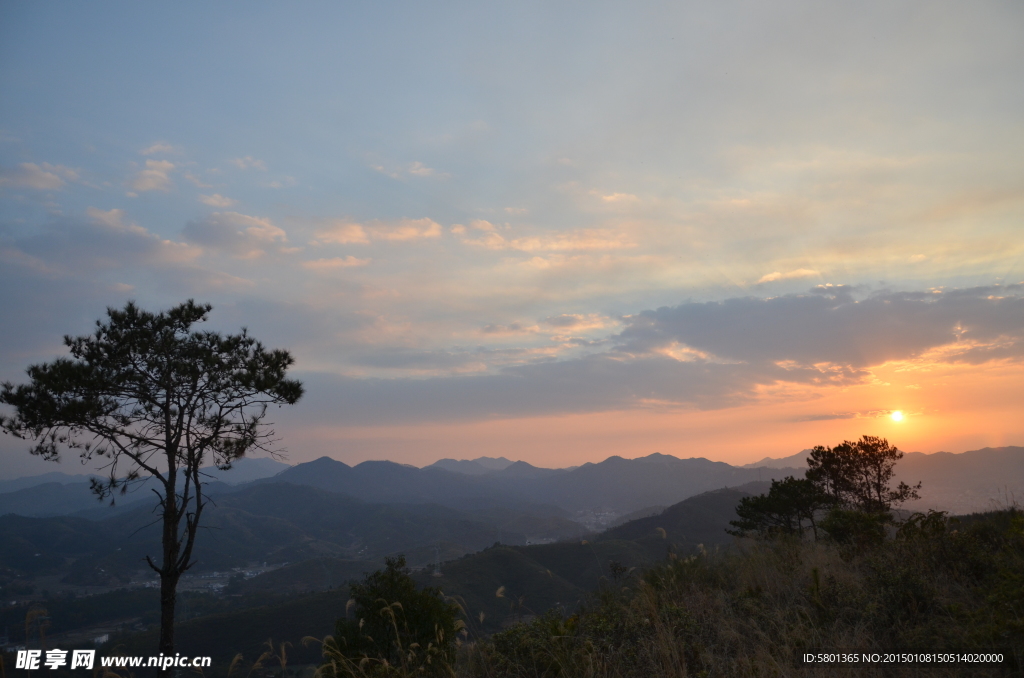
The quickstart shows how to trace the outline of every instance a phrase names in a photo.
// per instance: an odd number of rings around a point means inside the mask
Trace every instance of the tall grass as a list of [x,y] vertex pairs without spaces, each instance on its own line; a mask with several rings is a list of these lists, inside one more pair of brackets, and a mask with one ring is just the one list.
[[[1024,663],[1024,515],[1015,509],[953,522],[938,514],[908,522],[898,533],[870,546],[782,538],[769,541],[746,541],[728,553],[711,552],[672,560],[643,574],[603,587],[583,613],[566,617],[555,611],[462,648],[455,670],[464,678],[618,677],[649,676],[967,676],[1020,674]],[[853,669],[800,663],[797,658],[809,650],[829,651],[910,652],[967,651],[999,648],[1008,659],[1001,667],[916,665],[897,668],[861,665]]]

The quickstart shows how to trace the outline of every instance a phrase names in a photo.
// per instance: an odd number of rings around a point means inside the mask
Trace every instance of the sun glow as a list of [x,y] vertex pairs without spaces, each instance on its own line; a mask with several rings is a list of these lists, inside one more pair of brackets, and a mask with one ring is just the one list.
[[899,422],[903,420],[904,418],[902,411],[897,410],[892,412],[890,416],[894,421]]

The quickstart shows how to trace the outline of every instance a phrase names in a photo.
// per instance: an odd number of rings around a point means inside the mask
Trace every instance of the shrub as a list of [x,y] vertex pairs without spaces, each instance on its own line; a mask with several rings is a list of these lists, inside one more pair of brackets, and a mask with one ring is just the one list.
[[[324,663],[320,668],[320,676],[452,676],[457,643],[457,635],[464,623],[458,619],[460,608],[435,588],[416,589],[415,583],[405,570],[406,562],[403,555],[396,558],[387,558],[385,568],[368,575],[363,581],[351,585],[351,598],[346,608],[346,617],[338,620],[334,636],[323,640]],[[350,609],[355,614],[349,619]]]

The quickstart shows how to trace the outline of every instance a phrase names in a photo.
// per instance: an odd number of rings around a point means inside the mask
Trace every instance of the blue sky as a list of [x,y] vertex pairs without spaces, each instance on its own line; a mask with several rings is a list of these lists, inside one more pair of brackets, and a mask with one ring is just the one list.
[[[329,453],[346,461],[386,457],[419,464],[444,456],[509,455],[547,466],[658,451],[744,462],[865,433],[890,433],[902,447],[932,451],[1024,442],[1023,415],[1004,402],[1022,394],[1024,159],[1024,8],[1018,3],[650,3],[642,8],[608,3],[434,3],[9,4],[0,5],[0,278],[9,299],[0,312],[0,378],[17,381],[27,365],[61,354],[60,336],[85,332],[106,309],[131,299],[156,310],[192,297],[215,304],[212,325],[229,332],[245,325],[268,344],[292,349],[310,395],[279,422],[295,461]],[[41,470],[8,438],[0,446],[12,469]],[[910,414],[896,430],[884,415],[901,407]]]

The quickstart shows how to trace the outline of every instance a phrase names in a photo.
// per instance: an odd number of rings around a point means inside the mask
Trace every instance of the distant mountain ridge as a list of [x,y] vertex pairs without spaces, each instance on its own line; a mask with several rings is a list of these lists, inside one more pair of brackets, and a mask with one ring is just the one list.
[[458,460],[447,458],[439,460],[425,468],[435,467],[454,472],[470,475],[480,475],[503,470],[515,463],[504,457],[493,458],[489,457],[481,457],[471,460]]
[[88,479],[96,474],[70,474],[59,471],[53,471],[42,474],[6,480],[0,480],[0,493],[8,493],[49,483],[54,483],[62,485],[88,483]]
[[[244,481],[232,487],[219,481],[220,477],[238,480],[255,476],[254,484],[286,483],[312,487],[370,502],[415,504],[432,503],[463,510],[508,507],[547,514],[553,510],[623,515],[655,505],[669,506],[701,492],[790,476],[803,476],[809,449],[794,455],[739,467],[698,457],[685,459],[658,453],[634,459],[612,456],[603,461],[566,469],[539,468],[522,461],[483,457],[473,460],[443,460],[423,468],[387,461],[368,461],[351,466],[327,456],[291,467],[269,459],[243,459],[228,473],[212,472],[211,492],[226,494],[248,485]],[[1007,446],[960,453],[907,453],[896,468],[898,480],[923,483],[922,500],[905,507],[914,511],[932,508],[960,513],[983,511],[1024,496],[1024,447]],[[85,479],[78,483],[51,483],[0,494],[0,515],[7,513],[35,516],[76,514],[95,519],[110,514],[89,493]],[[146,493],[138,492],[117,501],[124,506]]]
[[743,469],[701,458],[681,459],[661,453],[636,459],[614,456],[598,463],[588,463],[572,469],[547,469],[535,467],[523,461],[511,463],[502,470],[472,475],[447,469],[436,464],[419,469],[387,461],[368,461],[352,466],[328,457],[297,465],[259,483],[283,482],[314,487],[344,494],[366,501],[382,502],[435,503],[456,508],[552,505],[568,511],[603,509],[625,514],[655,504],[670,505],[704,491],[797,473],[799,469]]
[[[146,479],[134,486],[129,493],[115,497],[117,509],[112,509],[108,502],[101,502],[91,490],[90,479],[98,475],[72,475],[59,472],[49,473],[0,482],[0,515],[11,513],[34,517],[41,517],[78,514],[88,518],[105,518],[140,501],[153,501],[153,496],[146,488]],[[208,491],[223,492],[233,486],[238,486],[260,479],[271,477],[291,467],[287,464],[270,458],[254,458],[246,457],[235,462],[230,470],[223,471],[211,466],[202,468],[208,483]]]
[[805,467],[807,458],[812,450],[809,448],[787,457],[777,458],[766,457],[757,462],[743,465],[742,468],[776,468],[799,467]]

